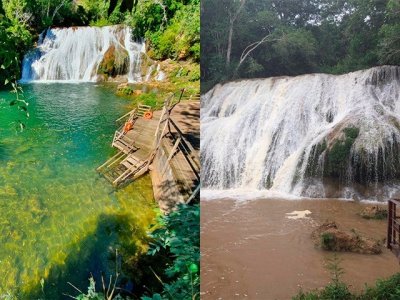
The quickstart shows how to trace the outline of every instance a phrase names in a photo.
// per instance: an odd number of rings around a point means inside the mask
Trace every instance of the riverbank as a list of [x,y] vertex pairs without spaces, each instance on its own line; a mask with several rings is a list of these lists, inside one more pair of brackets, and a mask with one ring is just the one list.
[[[201,202],[201,248],[202,258],[201,275],[202,285],[201,290],[203,299],[290,299],[298,293],[300,289],[307,291],[325,286],[330,280],[330,273],[325,267],[327,259],[332,258],[333,253],[315,248],[311,237],[312,230],[327,220],[334,220],[342,228],[348,230],[353,229],[361,234],[375,239],[384,240],[386,233],[386,220],[366,220],[357,215],[365,208],[366,204],[339,200],[296,200],[296,201],[268,199],[240,202],[227,199],[205,201]],[[338,253],[339,258],[344,260],[340,265],[344,270],[343,281],[349,285],[351,291],[362,291],[366,283],[371,285],[379,278],[387,277],[399,271],[398,261],[392,253],[383,247],[380,255],[366,255],[350,253]],[[309,218],[301,219],[288,219],[288,212],[310,210]]]
[[[164,76],[163,80],[151,80],[134,83],[129,83],[125,81],[120,81],[115,93],[131,102],[134,107],[138,104],[142,104],[150,106],[154,109],[161,110],[164,104],[165,99],[173,92],[178,99],[182,89],[184,89],[183,98],[188,99],[198,98],[200,87],[199,75],[200,73],[200,64],[190,61],[175,61],[168,59],[168,60],[156,62],[161,66]],[[145,67],[141,67],[144,73],[143,78],[148,77],[144,74],[149,71]]]

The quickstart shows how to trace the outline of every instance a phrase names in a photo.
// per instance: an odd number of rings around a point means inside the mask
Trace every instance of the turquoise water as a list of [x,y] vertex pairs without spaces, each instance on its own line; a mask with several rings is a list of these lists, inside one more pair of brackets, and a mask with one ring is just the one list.
[[[126,100],[116,97],[112,88],[93,84],[54,84],[35,84],[23,86],[26,99],[29,103],[29,118],[9,103],[15,95],[0,91],[0,160],[0,295],[13,294],[25,299],[63,299],[62,293],[76,295],[77,293],[67,282],[85,290],[91,271],[96,277],[102,271],[107,272],[121,243],[128,243],[133,254],[145,250],[145,233],[155,214],[150,180],[146,177],[116,192],[109,183],[98,175],[94,170],[115,152],[110,146],[115,126],[115,119],[129,110]],[[21,133],[17,124],[18,119],[25,123],[26,127]]]

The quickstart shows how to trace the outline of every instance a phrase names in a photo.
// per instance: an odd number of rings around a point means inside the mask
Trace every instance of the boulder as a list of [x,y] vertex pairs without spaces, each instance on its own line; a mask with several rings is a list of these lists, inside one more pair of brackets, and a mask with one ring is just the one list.
[[366,219],[386,219],[388,214],[388,212],[386,208],[376,205],[372,205],[374,206],[369,206],[364,209],[360,214],[360,216]]
[[126,74],[128,72],[129,64],[129,54],[126,50],[121,47],[116,47],[113,45],[107,49],[101,62],[98,69],[98,74],[104,74],[108,76],[113,77],[120,75]]
[[352,252],[356,253],[367,254],[380,254],[382,251],[382,246],[380,242],[370,238],[364,237],[359,234],[354,230],[347,232],[340,230],[335,222],[326,222],[313,231],[312,236],[315,245],[319,248],[330,251]]

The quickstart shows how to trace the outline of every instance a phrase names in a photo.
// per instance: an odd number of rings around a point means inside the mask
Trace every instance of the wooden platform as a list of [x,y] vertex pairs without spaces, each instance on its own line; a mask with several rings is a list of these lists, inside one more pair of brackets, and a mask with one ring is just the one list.
[[[156,141],[161,139],[160,131],[161,125],[167,122],[167,108],[165,107],[162,112],[154,112],[151,119],[144,118],[144,113],[149,112],[151,107],[140,106],[117,120],[118,121],[124,121],[116,131],[112,142],[112,146],[120,151],[96,170],[99,172],[115,186],[119,186],[128,179],[134,179],[142,175],[147,172],[150,164],[154,156],[155,148],[158,146]],[[131,129],[127,131],[125,130],[127,122],[131,122],[133,125]]]
[[169,129],[162,142],[152,163],[150,171],[153,184],[154,194],[162,211],[169,211],[175,207],[177,203],[186,203],[192,201],[194,196],[198,196],[200,185],[200,162],[199,158],[200,134],[200,101],[186,101],[178,104],[171,113],[169,124]]
[[[184,103],[177,103],[177,113],[171,113],[176,105],[169,105],[171,99],[166,99],[163,110],[154,112],[152,119],[147,119],[142,116],[149,111],[149,107],[138,107],[117,120],[122,122],[114,135],[112,146],[118,150],[117,154],[111,158],[101,166],[97,170],[116,187],[135,179],[151,170],[155,198],[163,211],[168,211],[179,203],[186,203],[198,195],[200,186],[200,163],[199,159],[200,131],[199,113],[200,109],[199,101]],[[182,108],[188,105],[193,105],[195,109],[191,108],[189,117],[188,112],[182,113]],[[124,130],[126,122],[134,123],[132,129],[128,131]],[[183,131],[178,127],[180,121]]]
[[142,117],[138,117],[134,122],[133,129],[129,131],[125,134],[123,132],[123,124],[116,132],[112,144],[112,146],[118,149],[127,154],[130,153],[135,153],[135,156],[140,159],[145,160],[153,149],[154,137],[156,130],[160,120],[161,113],[162,112],[158,111],[153,114],[153,119],[148,120]]

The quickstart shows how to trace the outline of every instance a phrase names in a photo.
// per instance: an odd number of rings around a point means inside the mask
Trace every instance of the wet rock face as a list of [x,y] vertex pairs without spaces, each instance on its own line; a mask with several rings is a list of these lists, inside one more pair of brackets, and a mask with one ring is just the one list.
[[382,246],[380,242],[360,235],[356,231],[347,232],[340,230],[335,222],[327,222],[318,227],[312,234],[312,238],[316,247],[329,251],[353,252],[363,254],[380,254],[382,251]]
[[103,59],[100,64],[98,71],[99,74],[104,74],[111,77],[114,77],[118,75],[122,75],[128,73],[129,63],[129,54],[126,50],[121,47],[111,45],[105,53]]
[[336,197],[381,200],[391,197],[400,186],[400,106],[400,66],[382,66],[337,76],[325,74],[311,74],[294,77],[285,77],[235,81],[216,86],[202,97],[202,180],[204,188],[215,189],[239,189],[270,190],[308,197],[332,197],[327,188],[327,182],[335,183]]
[[[112,80],[127,79],[132,82],[142,81],[140,70],[140,61],[141,53],[144,52],[144,43],[140,41],[133,41],[130,28],[122,25],[113,25],[115,26],[95,27],[52,28],[42,33],[36,47],[29,53],[25,57],[23,61],[22,81],[46,81],[50,80],[65,81],[81,81],[88,82]],[[124,78],[119,78],[120,75],[124,75]]]
[[373,71],[370,77],[366,79],[365,83],[367,84],[365,85],[384,86],[382,85],[386,84],[391,81],[395,80],[399,81],[400,79],[400,69],[396,68],[380,68]]
[[340,136],[329,139],[329,137],[313,147],[312,154],[309,158],[306,174],[307,177],[323,177],[336,178],[345,184],[351,184],[351,182],[366,184],[386,181],[400,177],[400,157],[395,153],[399,153],[400,148],[400,144],[397,137],[398,133],[394,133],[386,141],[382,141],[372,153],[366,147],[355,147],[360,129],[355,127],[346,127],[341,132]]

